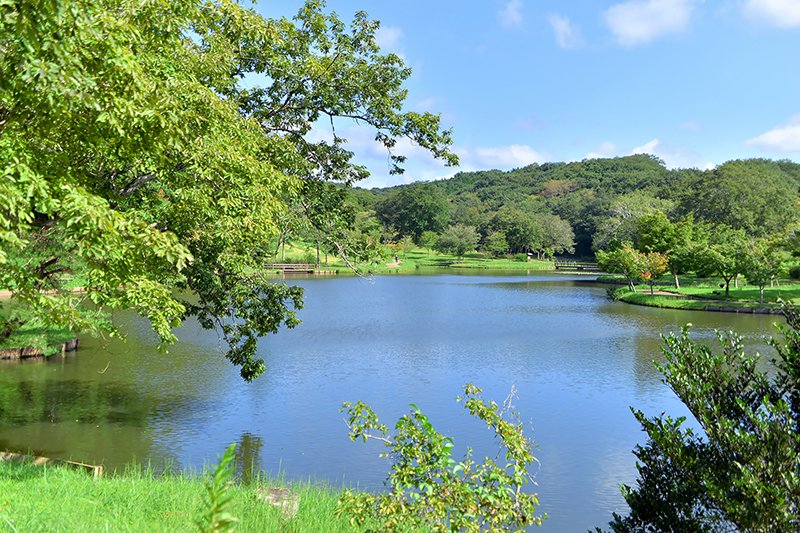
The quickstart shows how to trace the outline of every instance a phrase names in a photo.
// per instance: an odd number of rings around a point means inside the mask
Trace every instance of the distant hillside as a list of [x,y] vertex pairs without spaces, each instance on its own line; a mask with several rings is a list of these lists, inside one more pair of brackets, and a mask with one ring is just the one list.
[[580,162],[535,164],[507,171],[497,170],[462,172],[447,180],[368,190],[354,189],[353,196],[363,209],[374,210],[379,220],[387,220],[387,210],[398,211],[390,201],[404,190],[411,189],[415,195],[442,198],[446,204],[450,223],[474,226],[484,237],[493,230],[493,218],[505,206],[533,214],[552,214],[567,220],[574,230],[577,255],[590,255],[599,230],[610,218],[632,216],[641,211],[660,210],[673,219],[690,214],[699,220],[739,227],[755,235],[770,233],[796,220],[798,209],[797,199],[800,186],[800,164],[785,160],[777,161],[758,159],[731,161],[707,172],[694,169],[669,170],[658,158],[647,155],[634,155],[625,157],[585,160]]

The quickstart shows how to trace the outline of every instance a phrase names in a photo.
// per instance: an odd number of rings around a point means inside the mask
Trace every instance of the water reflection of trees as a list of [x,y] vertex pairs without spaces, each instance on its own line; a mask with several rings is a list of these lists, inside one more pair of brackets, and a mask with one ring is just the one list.
[[262,469],[262,451],[264,443],[263,438],[246,432],[241,435],[237,444],[235,461],[236,469],[236,475],[244,485],[250,484],[258,476]]
[[112,383],[70,380],[47,380],[39,381],[27,380],[18,382],[4,383],[0,387],[0,421],[7,426],[44,422],[55,424],[67,421],[82,423],[118,423],[128,425],[144,426],[148,413],[148,408],[142,397],[134,391],[117,383]]

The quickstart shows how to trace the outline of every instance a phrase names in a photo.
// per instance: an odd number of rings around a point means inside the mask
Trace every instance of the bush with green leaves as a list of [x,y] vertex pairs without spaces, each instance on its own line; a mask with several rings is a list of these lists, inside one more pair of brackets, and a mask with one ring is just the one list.
[[383,531],[411,531],[425,529],[436,531],[523,531],[526,526],[541,524],[546,515],[535,515],[538,494],[523,491],[527,485],[536,485],[528,469],[536,460],[533,454],[533,444],[523,433],[523,426],[513,408],[514,388],[502,406],[483,400],[479,387],[469,384],[464,388],[464,396],[457,398],[472,415],[485,422],[489,430],[493,431],[503,453],[504,463],[487,458],[480,464],[474,462],[471,448],[460,462],[452,458],[453,440],[435,430],[428,418],[412,403],[410,413],[398,419],[393,436],[370,407],[361,402],[343,404],[342,411],[347,413],[350,440],[379,440],[388,448],[381,456],[391,458],[393,462],[388,481],[389,493],[374,494],[345,490],[339,501],[336,515],[349,517],[352,526]]
[[779,356],[766,366],[758,354],[745,354],[741,338],[731,332],[718,334],[722,350],[718,354],[691,339],[689,325],[679,334],[666,337],[663,349],[667,362],[658,368],[664,373],[665,381],[687,407],[697,421],[699,428],[685,427],[685,417],[675,418],[664,415],[648,418],[639,410],[633,412],[648,435],[648,443],[635,449],[639,474],[638,487],[623,486],[623,494],[630,508],[628,517],[615,516],[610,528],[616,532],[702,532],[731,531],[754,532],[800,532],[800,315],[796,309],[784,306],[788,326],[780,326],[786,338],[783,343],[770,341]]
[[206,492],[203,512],[196,522],[199,531],[203,533],[227,533],[235,530],[238,520],[227,510],[232,496],[228,490],[232,483],[232,477],[234,472],[233,463],[235,459],[235,452],[236,444],[232,443],[226,450],[213,470],[206,486]]

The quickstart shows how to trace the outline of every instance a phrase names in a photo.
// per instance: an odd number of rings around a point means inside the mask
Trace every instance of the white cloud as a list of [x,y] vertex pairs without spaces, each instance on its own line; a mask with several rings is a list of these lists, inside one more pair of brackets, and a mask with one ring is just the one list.
[[503,9],[498,12],[498,15],[501,25],[508,28],[512,28],[521,26],[523,21],[522,8],[522,0],[510,0]]
[[617,148],[614,143],[609,141],[605,141],[595,150],[591,151],[585,155],[585,159],[593,159],[613,157],[617,154]]
[[791,119],[789,123],[785,125],[777,127],[747,141],[747,144],[761,148],[769,151],[780,152],[800,152],[800,114]]
[[662,142],[657,138],[633,149],[630,153],[631,155],[640,154],[648,154],[656,156],[663,161],[667,167],[672,169],[679,168],[691,168],[710,169],[714,168],[713,163],[706,161],[694,150],[677,148]]
[[512,144],[511,145],[496,147],[479,147],[471,149],[463,149],[458,151],[464,165],[481,169],[487,169],[492,168],[506,170],[531,164],[545,162],[547,159],[544,154],[527,145]]
[[746,15],[753,19],[758,20],[777,27],[786,28],[800,27],[800,0],[746,0],[744,7],[744,11]]
[[411,108],[418,112],[438,112],[437,108],[440,104],[440,100],[435,97],[430,97],[417,101]]
[[400,47],[400,43],[403,36],[403,32],[401,28],[390,26],[381,26],[376,32],[375,36],[376,44],[382,49],[393,51],[398,51]]
[[558,45],[563,49],[573,49],[582,46],[583,40],[579,28],[573,25],[568,17],[554,14],[547,19],[554,32]]
[[631,151],[631,155],[640,154],[648,154],[657,155],[655,152],[660,143],[659,139],[654,139],[641,146],[635,148]]
[[605,22],[620,44],[627,46],[633,46],[650,42],[657,38],[667,34],[680,32],[687,27],[694,7],[694,0],[632,0],[611,6],[604,14]]

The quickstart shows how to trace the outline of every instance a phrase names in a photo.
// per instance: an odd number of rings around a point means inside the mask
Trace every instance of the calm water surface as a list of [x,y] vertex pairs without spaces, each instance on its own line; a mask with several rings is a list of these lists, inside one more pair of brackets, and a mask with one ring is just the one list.
[[713,342],[715,328],[738,330],[753,345],[765,350],[763,336],[773,334],[776,317],[660,310],[607,301],[605,288],[554,275],[514,276],[439,275],[356,278],[299,279],[296,283],[306,288],[306,306],[301,313],[303,324],[264,341],[260,351],[267,361],[267,375],[247,385],[221,356],[218,336],[189,323],[178,332],[183,341],[165,354],[157,353],[155,339],[145,322],[129,313],[117,313],[114,318],[128,335],[126,344],[114,339],[83,339],[79,353],[43,364],[0,365],[0,447],[117,466],[133,460],[195,468],[213,461],[229,442],[238,441],[242,462],[273,474],[280,472],[293,479],[315,479],[379,490],[388,470],[379,445],[350,442],[339,409],[343,401],[365,400],[389,426],[414,403],[427,413],[438,430],[455,438],[457,446],[472,445],[480,455],[495,454],[490,433],[453,401],[465,383],[472,382],[485,389],[485,397],[502,401],[514,383],[520,392],[516,406],[539,448],[537,478],[542,510],[550,515],[540,532],[580,531],[609,522],[612,512],[626,511],[617,486],[635,481],[635,459],[630,450],[644,438],[628,407],[633,405],[649,414],[686,414],[651,364],[658,357],[659,336],[692,321],[696,335]]

